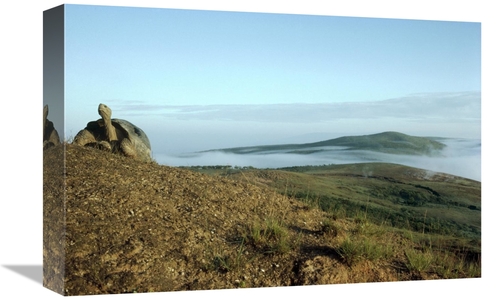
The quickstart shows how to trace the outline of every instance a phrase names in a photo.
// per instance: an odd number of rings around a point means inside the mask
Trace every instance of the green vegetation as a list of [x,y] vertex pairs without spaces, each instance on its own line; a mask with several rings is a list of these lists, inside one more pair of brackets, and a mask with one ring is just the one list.
[[378,224],[383,224],[398,228],[410,229],[417,232],[425,232],[471,238],[480,238],[481,228],[481,184],[475,181],[438,174],[432,180],[426,171],[400,165],[379,163],[361,164],[286,168],[278,170],[282,175],[283,179],[274,181],[268,184],[285,195],[299,199],[307,203],[315,205],[323,210],[331,213],[338,218],[354,218],[362,214],[371,222]]

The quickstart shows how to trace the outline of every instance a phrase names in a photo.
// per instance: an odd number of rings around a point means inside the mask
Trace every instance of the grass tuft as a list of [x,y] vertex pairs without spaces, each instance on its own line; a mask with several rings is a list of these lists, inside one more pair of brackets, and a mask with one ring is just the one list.
[[405,251],[405,255],[407,259],[406,265],[407,269],[411,272],[416,272],[421,273],[427,271],[431,265],[433,261],[433,257],[432,253],[428,250],[420,251],[414,249],[410,249]]
[[288,253],[291,249],[291,242],[286,227],[279,221],[275,219],[266,219],[264,224],[256,223],[249,228],[249,233],[245,237],[246,242],[265,253]]
[[352,266],[362,260],[376,261],[382,259],[387,259],[391,257],[394,253],[394,249],[391,244],[378,244],[370,239],[356,240],[351,240],[350,238],[346,238],[338,247],[336,250],[345,263]]

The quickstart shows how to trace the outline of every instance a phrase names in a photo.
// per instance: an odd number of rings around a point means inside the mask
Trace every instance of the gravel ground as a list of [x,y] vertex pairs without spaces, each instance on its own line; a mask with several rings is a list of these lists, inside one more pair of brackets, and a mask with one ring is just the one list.
[[[339,255],[336,246],[356,224],[347,220],[331,220],[324,212],[311,208],[300,202],[249,182],[201,174],[187,170],[150,163],[143,163],[93,148],[66,144],[44,150],[44,286],[65,295],[80,295],[241,288],[405,280],[413,278],[405,275],[389,261],[364,261],[354,266],[346,264]],[[323,225],[332,221],[336,229],[332,234]]]

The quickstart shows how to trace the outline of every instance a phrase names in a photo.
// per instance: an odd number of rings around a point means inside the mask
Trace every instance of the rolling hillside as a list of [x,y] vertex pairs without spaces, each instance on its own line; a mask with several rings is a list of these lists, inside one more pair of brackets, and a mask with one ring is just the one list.
[[429,174],[424,171],[387,164],[283,169],[279,170],[216,170],[209,175],[185,169],[140,162],[93,148],[64,144],[44,151],[43,178],[43,235],[44,285],[65,295],[80,295],[286,286],[481,277],[480,198],[480,184],[444,174]]
[[481,182],[447,174],[433,172],[397,164],[379,163],[360,163],[355,164],[293,167],[274,169],[214,169],[206,168],[197,171],[234,178],[274,189],[280,193],[314,205],[327,212],[343,218],[355,218],[361,215],[371,222],[414,231],[448,235],[479,240],[481,235]]

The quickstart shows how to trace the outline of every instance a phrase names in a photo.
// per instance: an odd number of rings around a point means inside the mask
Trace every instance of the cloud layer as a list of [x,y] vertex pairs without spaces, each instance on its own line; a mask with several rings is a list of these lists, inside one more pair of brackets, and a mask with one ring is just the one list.
[[451,120],[474,121],[480,120],[481,114],[481,94],[477,92],[465,92],[460,93],[416,94],[405,97],[380,101],[364,102],[303,103],[247,105],[188,105],[184,106],[135,104],[127,104],[117,105],[115,110],[130,116],[141,116],[145,114],[161,115],[168,119],[189,120],[206,120],[276,122],[306,123],[328,121],[343,119],[365,119],[402,118],[416,120]]

